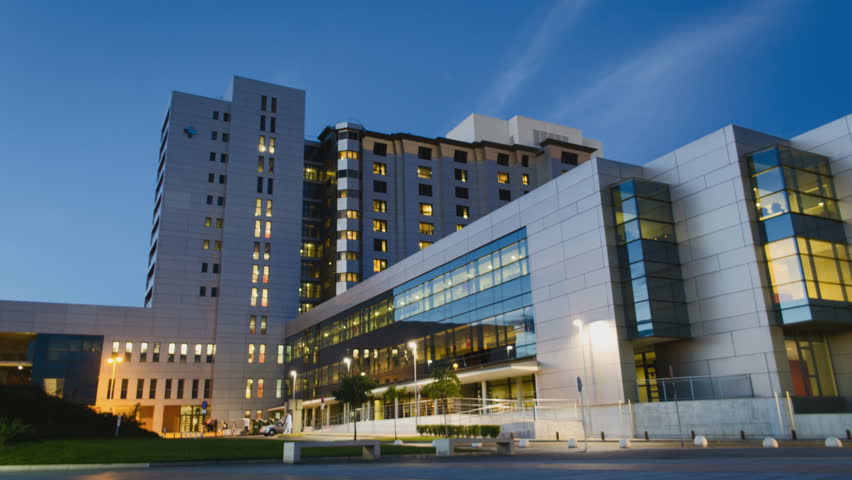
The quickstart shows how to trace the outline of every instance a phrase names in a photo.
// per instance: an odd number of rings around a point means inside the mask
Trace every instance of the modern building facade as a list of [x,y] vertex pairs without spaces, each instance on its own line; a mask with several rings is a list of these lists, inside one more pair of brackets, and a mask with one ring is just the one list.
[[[789,140],[730,125],[643,166],[604,159],[601,144],[570,128],[515,116],[507,121],[473,114],[441,138],[374,132],[349,121],[326,128],[315,140],[304,140],[304,91],[237,77],[223,100],[174,92],[162,127],[144,308],[0,301],[0,378],[9,383],[33,382],[76,401],[119,412],[138,410],[145,424],[159,433],[195,430],[210,416],[232,425],[265,415],[294,396],[307,426],[326,426],[345,412],[329,396],[344,375],[369,374],[385,386],[420,386],[437,366],[457,370],[465,398],[510,400],[521,404],[578,399],[578,376],[599,428],[628,434],[668,423],[672,395],[692,401],[681,406],[697,428],[717,428],[720,435],[747,427],[767,434],[790,426],[776,416],[775,394],[789,393],[797,413],[822,412],[831,420],[798,419],[815,433],[848,423],[852,409],[852,277],[849,265],[852,157],[852,115]],[[632,428],[610,422],[613,409],[631,403]],[[390,406],[379,400],[362,408],[378,421]],[[61,369],[61,360],[77,366],[74,376]],[[717,415],[731,410],[749,412],[746,417]]]

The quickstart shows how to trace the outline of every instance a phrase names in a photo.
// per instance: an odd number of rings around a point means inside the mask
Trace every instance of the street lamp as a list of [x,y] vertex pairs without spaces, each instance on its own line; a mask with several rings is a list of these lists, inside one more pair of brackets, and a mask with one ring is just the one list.
[[508,345],[506,348],[507,352],[507,358],[511,359],[512,352],[514,348],[512,345]]
[[[585,342],[583,336],[584,324],[581,319],[575,319],[572,323],[579,331],[579,340],[581,344],[582,352],[582,358],[583,366],[582,377],[586,377],[586,355]],[[583,397],[580,377],[578,377],[578,391],[580,398],[580,404],[584,436],[584,451],[588,450],[588,439],[585,418],[585,411],[583,403]]]
[[351,359],[352,358],[346,357],[343,360],[343,361],[346,365],[347,371],[347,375],[348,377],[350,373]]
[[293,379],[293,407],[291,408],[295,409],[296,401],[296,387],[297,373],[294,369],[289,372]]
[[414,387],[415,393],[415,425],[417,425],[419,420],[419,392],[417,382],[417,344],[413,341],[408,342],[408,347],[412,350],[413,360]]
[[108,390],[108,399],[114,399],[115,377],[116,368],[117,364],[122,362],[123,358],[119,356],[114,356],[116,357],[111,357],[107,359],[107,363],[112,365],[112,369],[111,384]]

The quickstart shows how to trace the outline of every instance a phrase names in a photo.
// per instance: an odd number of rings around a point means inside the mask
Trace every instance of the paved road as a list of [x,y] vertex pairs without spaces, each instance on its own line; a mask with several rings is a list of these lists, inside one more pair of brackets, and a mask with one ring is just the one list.
[[501,480],[565,479],[600,480],[611,479],[652,480],[684,479],[695,480],[716,480],[740,478],[755,479],[852,479],[852,456],[848,450],[835,451],[804,449],[769,452],[751,449],[735,451],[694,451],[676,454],[661,452],[646,452],[650,458],[642,458],[637,454],[615,459],[617,452],[583,455],[557,456],[551,455],[512,457],[469,456],[446,459],[424,459],[416,460],[386,459],[380,462],[335,463],[296,465],[264,464],[164,467],[141,470],[125,470],[89,472],[34,472],[9,475],[0,475],[0,479],[129,480],[191,480],[258,479],[273,478],[277,480],[377,480],[394,479],[417,480],[469,480],[478,479]]

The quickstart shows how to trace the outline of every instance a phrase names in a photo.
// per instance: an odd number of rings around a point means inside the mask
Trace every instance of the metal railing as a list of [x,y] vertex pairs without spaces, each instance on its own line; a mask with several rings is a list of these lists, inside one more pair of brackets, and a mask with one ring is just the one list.
[[649,402],[683,400],[683,401],[740,398],[747,398],[754,397],[754,392],[750,375],[733,375],[729,376],[699,376],[664,378],[651,379],[637,381],[637,388],[639,392],[639,398]]

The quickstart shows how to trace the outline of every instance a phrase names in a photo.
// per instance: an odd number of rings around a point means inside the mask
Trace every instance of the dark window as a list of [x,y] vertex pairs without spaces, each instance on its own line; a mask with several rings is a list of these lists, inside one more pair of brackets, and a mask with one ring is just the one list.
[[421,159],[427,160],[431,160],[432,156],[432,149],[427,147],[422,147],[422,146],[418,148],[418,158]]
[[257,177],[257,193],[263,193],[263,177]]
[[204,382],[203,398],[209,398],[211,395],[211,391],[212,383],[210,379],[205,379]]
[[217,297],[218,295],[218,288],[216,287],[211,287],[211,297]]
[[177,385],[176,396],[177,399],[182,399],[184,394],[184,379],[178,379]]
[[209,160],[211,161],[215,161],[216,157],[216,153],[214,152],[210,152]]
[[456,209],[456,213],[457,217],[466,218],[470,217],[469,216],[469,209],[467,206],[457,205]]
[[467,181],[467,171],[462,169],[454,169],[454,175],[456,180],[463,181]]
[[461,187],[456,187],[455,190],[455,195],[457,198],[461,198],[465,199],[469,198],[469,193],[467,188]]
[[193,399],[197,399],[198,397],[199,384],[199,380],[197,379],[193,379],[192,381],[191,398]]
[[521,162],[521,163],[523,167],[528,167],[529,165],[529,155],[522,155]]
[[217,197],[217,205],[222,206],[223,206],[225,202],[225,198],[221,196]]
[[142,399],[142,398],[144,394],[144,379],[139,379],[137,380],[136,399]]
[[419,194],[425,196],[432,196],[432,186],[427,184],[419,184]]
[[502,201],[510,201],[511,199],[511,195],[510,190],[504,189],[500,189],[499,192],[499,199]]
[[206,201],[206,202],[208,205],[212,205],[213,201],[213,197],[212,195],[208,195]]
[[218,138],[218,132],[214,131],[212,131],[211,134],[211,139],[213,140],[217,140]]
[[355,140],[359,140],[359,136],[358,132],[350,131],[347,136],[348,136],[348,139]]
[[224,175],[219,175],[219,184],[225,184],[226,182],[226,178],[228,178]]
[[269,178],[271,179],[267,179],[267,192],[268,194],[272,194],[273,192],[273,179]]
[[383,181],[374,180],[373,184],[373,188],[374,192],[379,193],[387,193],[387,183]]
[[497,163],[500,165],[508,165],[509,163],[509,155],[504,153],[498,153],[497,158]]
[[149,399],[155,399],[156,397],[157,379],[150,379],[149,384]]
[[120,395],[120,399],[127,399],[127,395],[129,380],[127,379],[122,379],[121,384]]
[[262,111],[266,111],[267,107],[267,97],[265,96],[261,96],[261,109]]
[[455,150],[454,155],[454,161],[458,163],[467,163],[468,153],[468,152],[461,150]]
[[211,173],[209,173],[208,176],[208,181],[209,183],[213,183],[215,180],[215,174]]
[[164,398],[167,399],[171,398],[172,383],[172,379],[167,379],[165,380],[164,393]]
[[222,141],[224,142],[228,142],[229,140],[229,134],[227,133],[223,133],[222,136]]
[[227,163],[228,159],[228,154],[224,153],[221,153],[220,156],[220,162],[223,163]]
[[273,113],[277,113],[277,97],[271,97],[271,112]]
[[213,111],[212,113],[212,117],[214,120],[218,120],[219,116],[219,112],[217,111]]
[[202,273],[206,273],[208,270],[208,263],[202,263],[201,270]]
[[561,162],[565,164],[576,165],[578,164],[578,154],[571,152],[562,152],[561,157]]
[[386,143],[382,143],[376,142],[375,144],[374,142],[373,152],[375,155],[382,156],[386,156],[387,154],[387,145]]
[[387,240],[381,239],[374,239],[374,250],[377,251],[383,252],[387,251]]
[[220,273],[220,264],[213,264],[212,267],[212,271],[215,275],[216,274]]
[[206,288],[205,286],[201,286],[199,290],[199,295],[202,296],[206,296]]
[[260,117],[260,125],[259,129],[262,131],[265,131],[266,129],[266,116],[262,115]]
[[270,131],[271,133],[275,133],[276,131],[276,118],[274,117],[270,117]]
[[225,112],[223,115],[223,119],[225,122],[229,122],[230,120],[230,113]]

